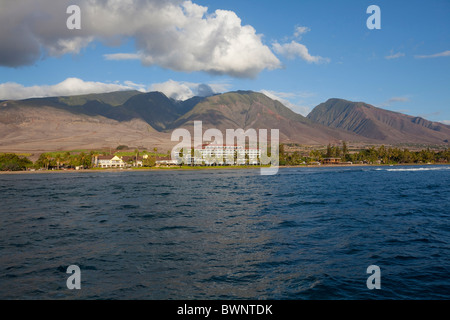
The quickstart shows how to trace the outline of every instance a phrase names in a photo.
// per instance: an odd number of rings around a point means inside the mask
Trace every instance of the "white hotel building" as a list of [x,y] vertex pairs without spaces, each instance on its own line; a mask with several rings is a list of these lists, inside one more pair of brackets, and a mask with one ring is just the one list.
[[[205,165],[209,166],[214,165],[258,165],[260,162],[260,158],[261,154],[260,149],[244,148],[243,146],[235,145],[226,145],[206,144],[194,148],[193,165]],[[189,154],[183,157],[183,161],[187,164],[192,164],[192,158]]]

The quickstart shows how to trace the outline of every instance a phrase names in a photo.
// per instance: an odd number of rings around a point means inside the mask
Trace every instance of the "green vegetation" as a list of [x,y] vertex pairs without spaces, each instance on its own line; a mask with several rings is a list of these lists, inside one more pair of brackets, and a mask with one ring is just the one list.
[[[432,150],[428,148],[417,151],[411,151],[407,148],[374,146],[352,151],[344,141],[340,146],[330,145],[319,149],[305,148],[301,150],[295,150],[296,145],[288,144],[280,144],[279,153],[279,166],[289,166],[306,165],[321,162],[326,158],[340,158],[340,163],[367,164],[407,164],[450,163],[450,149]],[[30,169],[73,169],[80,167],[87,169],[92,168],[92,159],[96,156],[110,154],[110,152],[102,151],[75,150],[71,151],[42,153],[34,163],[25,156],[31,154],[16,154],[10,153],[0,154],[0,171],[18,171]],[[139,156],[147,155],[142,161],[142,167],[133,169],[143,169],[155,167],[157,157],[164,157],[168,155],[159,153],[155,147],[152,152],[138,149],[126,151],[119,151],[114,154],[120,157],[131,157],[126,161],[134,167]],[[163,169],[171,168],[180,169],[245,168],[261,167],[259,166],[237,165],[233,166],[191,166],[184,165],[178,166],[159,167]]]
[[118,91],[114,92],[99,94],[90,94],[71,96],[59,97],[58,101],[70,106],[80,106],[90,101],[97,101],[108,104],[112,106],[117,106],[121,105],[127,101],[127,100],[135,95],[140,94],[140,91]]
[[92,162],[95,156],[104,155],[116,155],[119,157],[130,157],[127,161],[131,166],[136,165],[137,158],[144,155],[148,156],[143,161],[143,167],[153,167],[156,163],[156,157],[163,156],[168,156],[165,154],[156,153],[157,149],[153,148],[155,152],[141,151],[139,149],[129,150],[127,146],[120,145],[115,149],[120,151],[114,152],[103,150],[76,150],[60,152],[50,152],[42,153],[34,164],[31,163],[32,167],[36,169],[47,169],[45,170],[54,169],[58,170],[61,169],[73,169],[77,167],[81,167],[85,169],[92,168],[93,164]]
[[19,156],[15,154],[9,153],[5,153],[7,154],[0,154],[0,171],[20,171],[25,170],[33,165],[33,162],[28,159],[29,158]]
[[33,166],[38,169],[40,168],[51,169],[49,168],[60,169],[63,167],[73,168],[81,166],[88,169],[91,165],[91,161],[94,150],[89,153],[81,152],[77,154],[72,154],[68,151],[64,152],[54,152],[42,153],[37,160]]
[[373,164],[409,164],[432,163],[450,163],[450,149],[435,151],[428,148],[418,151],[411,151],[407,148],[387,147],[383,145],[376,147],[367,148],[350,152],[347,145],[344,141],[342,146],[336,146],[329,144],[324,151],[315,149],[309,151],[309,154],[302,154],[298,151],[290,152],[285,152],[285,145],[280,145],[280,165],[293,165],[308,164],[312,162],[321,162],[325,158],[340,158],[342,162],[351,162],[354,164],[362,163]]
[[145,159],[143,159],[143,166],[146,167],[154,167],[156,164],[156,157],[154,156],[149,156]]

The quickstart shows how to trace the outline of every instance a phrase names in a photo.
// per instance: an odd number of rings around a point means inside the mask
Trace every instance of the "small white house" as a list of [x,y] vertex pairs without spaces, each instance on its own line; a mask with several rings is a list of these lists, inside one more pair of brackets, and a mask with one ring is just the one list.
[[105,156],[97,156],[94,162],[94,166],[101,168],[122,168],[126,166],[126,163],[119,157],[115,155],[109,155]]
[[105,155],[107,156],[96,156],[93,160],[93,166],[101,168],[123,168],[133,166],[143,167],[143,161],[144,157],[140,157],[130,156]]

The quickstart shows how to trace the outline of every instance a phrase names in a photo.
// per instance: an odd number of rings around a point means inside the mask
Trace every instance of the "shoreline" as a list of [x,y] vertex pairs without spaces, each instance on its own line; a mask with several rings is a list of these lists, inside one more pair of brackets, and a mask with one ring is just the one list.
[[[66,173],[76,173],[99,172],[129,172],[152,171],[156,172],[161,171],[183,171],[206,170],[239,170],[268,168],[270,167],[252,166],[199,166],[197,167],[169,167],[147,168],[123,169],[93,169],[71,170],[46,170],[24,171],[0,171],[0,175],[17,174],[38,174],[53,173],[57,174]],[[355,164],[349,165],[345,164],[341,165],[340,164],[322,165],[307,165],[285,166],[279,166],[279,169],[288,168],[334,168],[338,167],[340,168],[363,167],[380,167],[403,166],[421,166],[444,165],[450,165],[450,163],[440,163],[424,164],[411,163],[407,164]]]

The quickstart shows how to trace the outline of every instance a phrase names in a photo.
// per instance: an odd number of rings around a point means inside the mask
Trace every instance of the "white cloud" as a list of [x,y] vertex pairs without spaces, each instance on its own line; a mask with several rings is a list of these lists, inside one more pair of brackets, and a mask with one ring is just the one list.
[[442,120],[444,121],[439,121],[442,123],[446,125],[450,125],[450,120]]
[[[297,26],[294,32],[293,37],[285,37],[280,45],[279,41],[272,42],[272,50],[276,53],[284,56],[289,59],[294,59],[299,57],[309,63],[315,63],[317,64],[322,63],[326,63],[330,62],[330,58],[324,58],[320,56],[314,56],[310,54],[308,48],[304,45],[295,40],[301,40],[303,34],[304,34],[312,30],[308,27],[302,26]],[[289,38],[293,38],[297,39],[290,42],[287,42]]]
[[383,108],[388,107],[389,107],[396,103],[407,102],[411,100],[407,97],[393,97],[385,101],[377,107]]
[[196,95],[188,84],[174,81],[170,80],[163,83],[152,84],[149,91],[158,91],[164,93],[168,97],[172,98],[176,100],[186,100]]
[[125,40],[134,39],[137,53],[120,53],[104,55],[109,60],[140,59],[144,65],[158,65],[164,68],[185,72],[200,71],[216,74],[226,74],[237,77],[254,77],[264,69],[277,69],[282,64],[269,48],[262,43],[261,37],[251,25],[242,25],[241,20],[234,11],[218,10],[210,14],[207,7],[198,5],[190,1],[172,0],[79,0],[75,2],[81,8],[81,30],[68,30],[66,26],[67,15],[65,10],[74,0],[22,0],[2,2],[2,8],[0,12],[0,42],[2,46],[0,53],[0,65],[12,67],[31,64],[38,60],[43,53],[50,56],[58,56],[69,53],[77,53],[94,40],[100,40],[106,45],[117,45]]
[[405,97],[393,97],[388,100],[389,103],[398,102],[405,102],[409,101],[409,98]]
[[319,56],[312,56],[309,52],[306,46],[295,41],[291,41],[290,43],[280,44],[276,41],[272,46],[273,50],[277,53],[282,55],[290,59],[295,59],[297,56],[309,63],[326,63],[330,62],[330,59]]
[[165,82],[148,85],[136,83],[128,80],[121,83],[117,81],[113,83],[86,81],[76,78],[69,78],[59,83],[52,85],[43,85],[25,86],[14,82],[0,83],[0,100],[17,100],[31,98],[77,95],[95,93],[102,93],[126,90],[137,90],[142,92],[157,91],[164,93],[168,97],[178,100],[185,100],[195,96],[208,96],[227,91],[231,85],[224,83],[213,83],[209,84],[188,82],[181,82],[170,80]]
[[47,47],[48,53],[52,56],[59,56],[70,53],[74,54],[78,54],[82,48],[86,47],[88,44],[94,40],[94,36],[89,36],[85,37],[76,37],[64,39],[58,39],[55,43]]
[[149,91],[158,91],[164,93],[166,96],[176,100],[186,100],[195,96],[209,96],[218,93],[226,91],[229,86],[228,84],[209,84],[186,82],[180,82],[172,80],[167,81],[162,83],[157,83],[153,84],[149,87]]
[[445,57],[450,56],[450,50],[449,50],[439,53],[428,55],[415,55],[414,57],[419,59],[434,58],[441,57]]
[[385,59],[389,60],[394,59],[401,58],[399,57],[404,57],[405,55],[404,53],[398,52],[399,53],[392,54],[388,56],[385,56]]
[[311,107],[294,103],[293,104],[290,100],[301,97],[300,98],[313,96],[315,94],[309,93],[293,93],[279,92],[268,90],[260,90],[260,92],[264,94],[271,99],[276,100],[280,102],[287,107],[291,109],[291,110],[304,116],[308,115],[312,109]]
[[302,35],[312,30],[308,27],[300,26],[298,26],[295,28],[294,37],[299,38],[301,38]]
[[146,92],[146,85],[142,84],[138,84],[128,80],[126,82],[125,80],[123,84],[127,87],[134,88],[134,89],[142,92]]
[[143,57],[142,56],[141,54],[133,53],[117,53],[115,54],[104,54],[104,58],[107,60],[139,60]]
[[138,90],[142,91],[142,85],[134,84],[133,82],[127,81],[123,84],[115,83],[109,83],[86,81],[76,78],[67,78],[67,79],[55,85],[29,86],[27,87],[17,83],[9,82],[0,84],[0,99],[5,100],[14,100],[25,99],[35,97],[41,97],[64,96],[95,93],[101,93],[125,90]]

